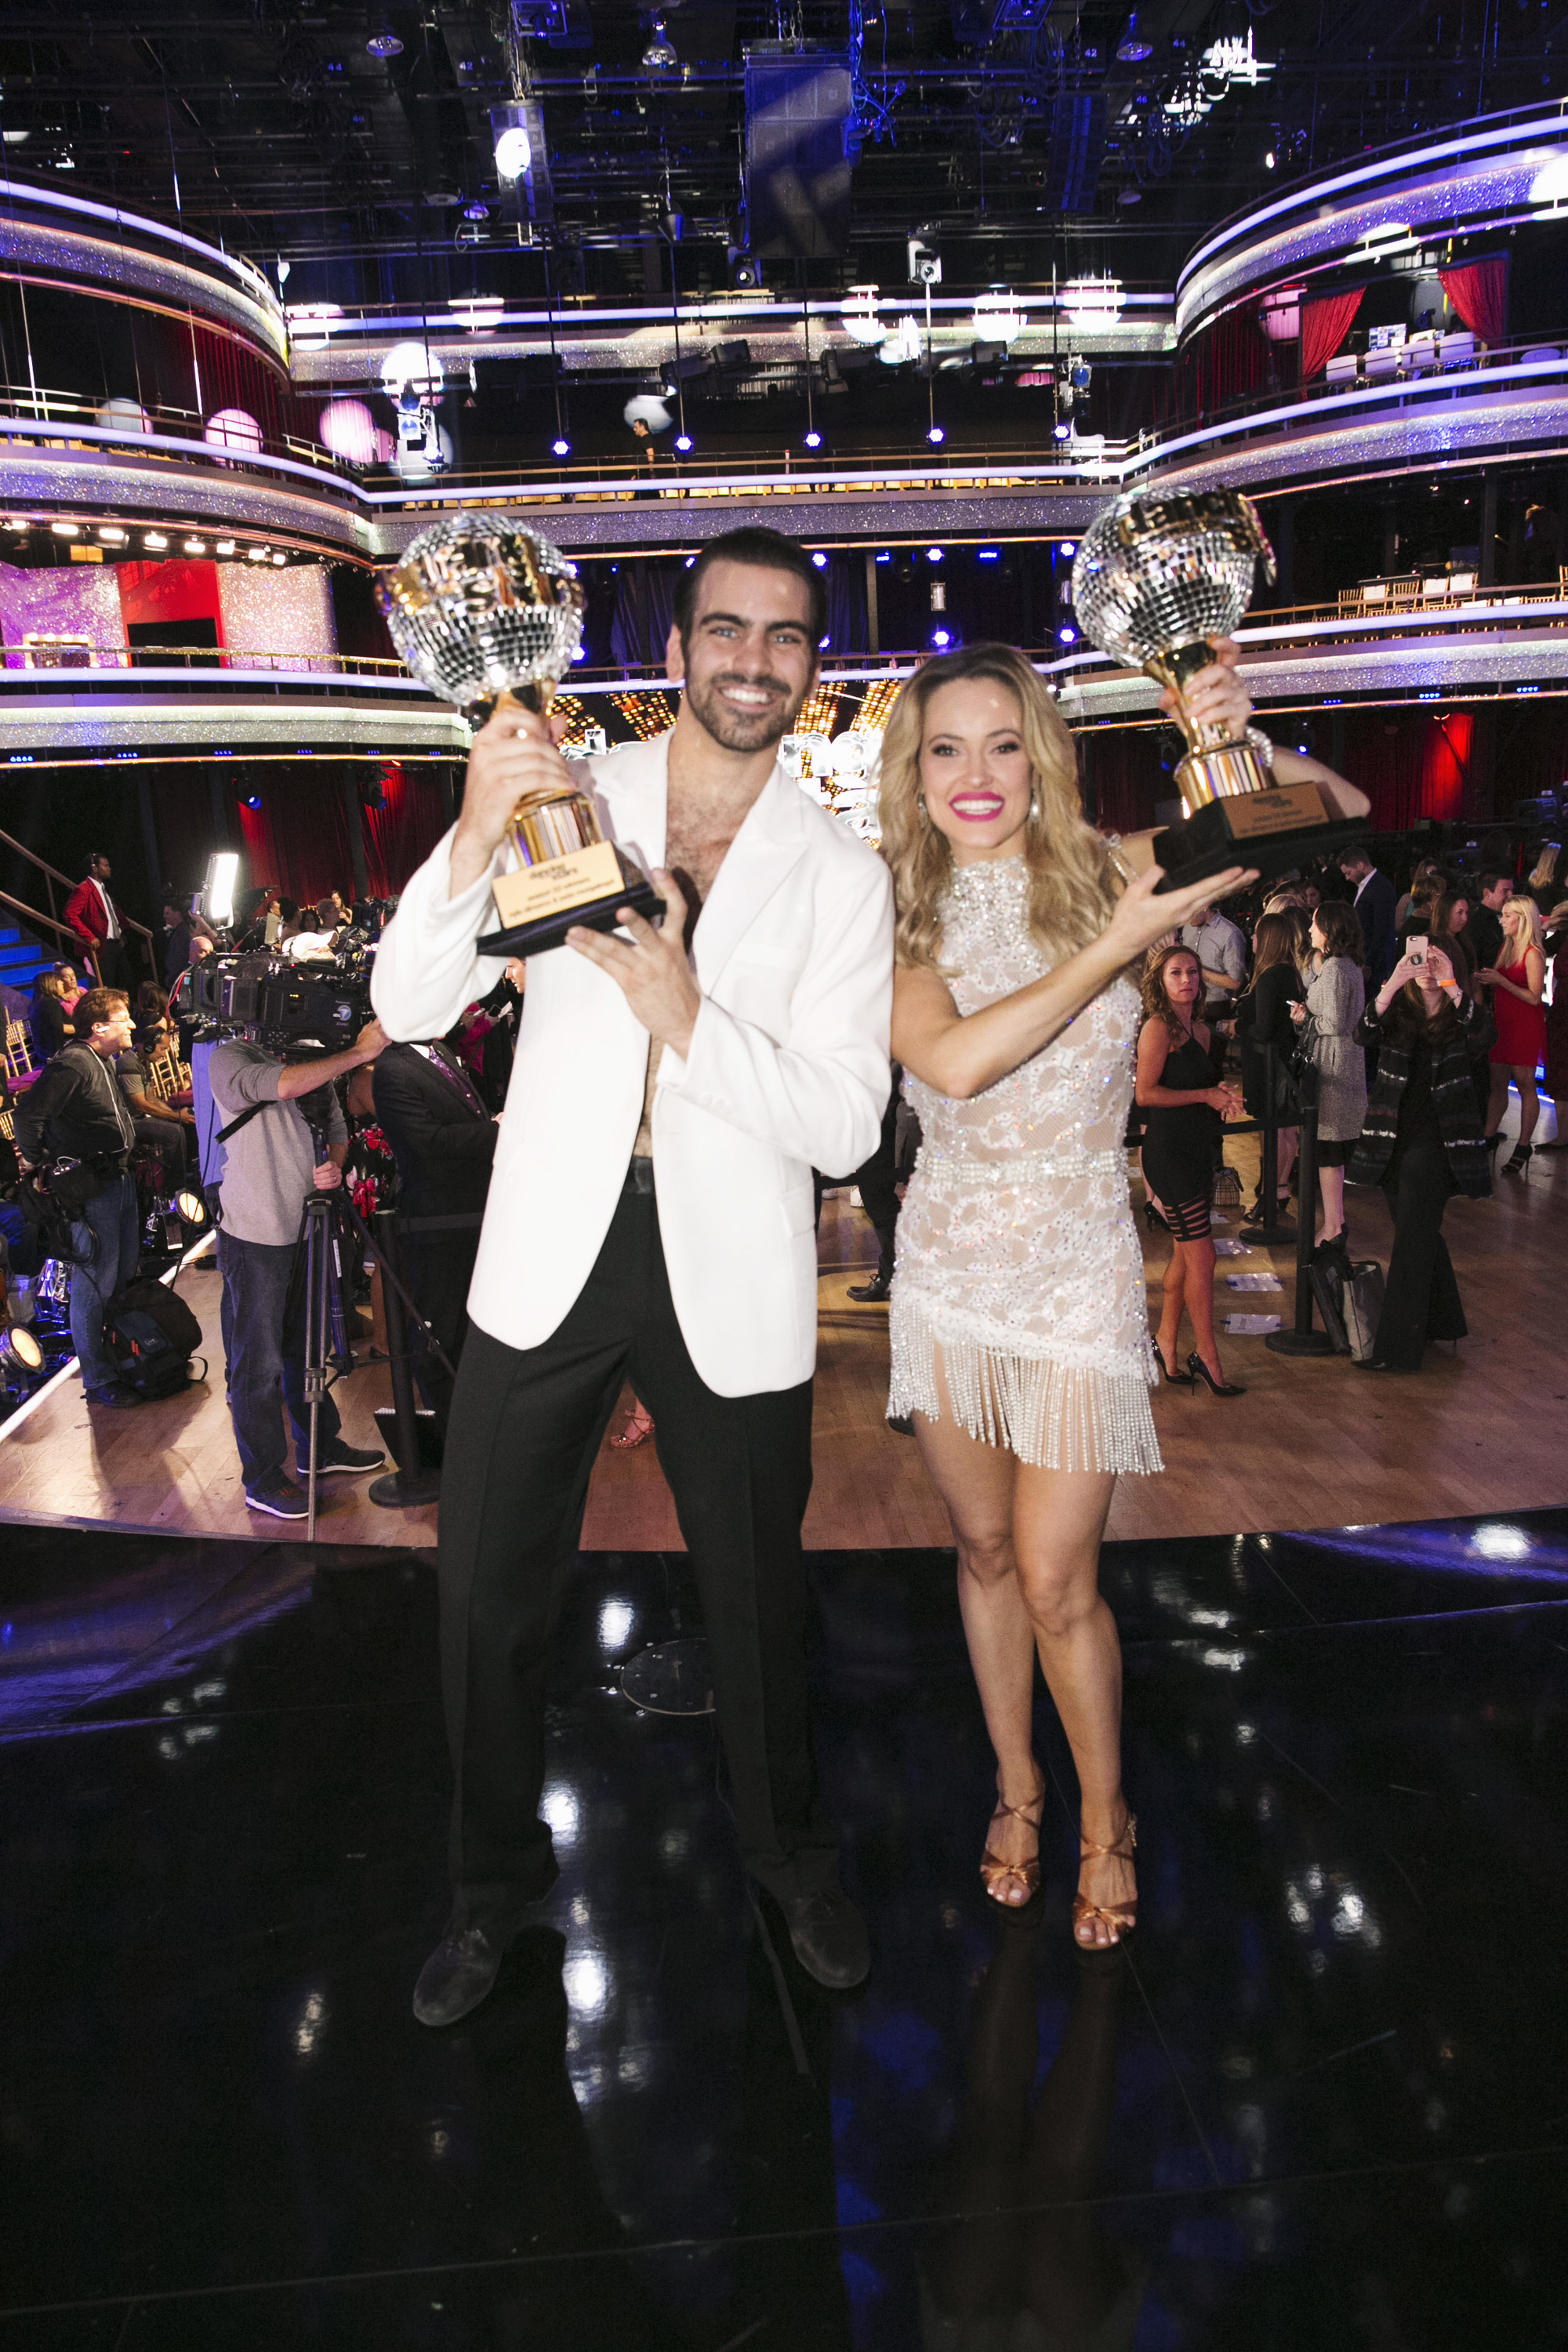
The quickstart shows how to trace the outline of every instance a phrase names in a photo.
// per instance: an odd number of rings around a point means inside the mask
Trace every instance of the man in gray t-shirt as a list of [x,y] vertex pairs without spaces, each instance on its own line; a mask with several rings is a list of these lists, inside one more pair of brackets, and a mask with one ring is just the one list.
[[[313,1191],[339,1187],[348,1136],[332,1080],[374,1059],[386,1038],[374,1023],[354,1047],[338,1055],[287,1064],[261,1045],[237,1038],[213,1048],[206,1070],[216,1122],[225,1128],[245,1116],[245,1123],[223,1146],[218,1261],[224,1282],[223,1330],[228,1366],[229,1405],[249,1509],[282,1518],[306,1518],[307,1496],[287,1473],[287,1434],[279,1393],[293,1425],[299,1476],[309,1470],[309,1422],[300,1339],[285,1333],[285,1312],[296,1244],[307,1200]],[[320,1454],[316,1472],[356,1473],[376,1468],[384,1458],[380,1451],[352,1448],[342,1442],[337,1410],[329,1396],[319,1406]],[[300,1099],[319,1093],[328,1154],[321,1164]]]
[[1214,907],[1196,910],[1191,922],[1181,929],[1180,942],[1198,957],[1205,994],[1206,1012],[1212,1016],[1229,1018],[1247,973],[1247,942],[1241,930]]

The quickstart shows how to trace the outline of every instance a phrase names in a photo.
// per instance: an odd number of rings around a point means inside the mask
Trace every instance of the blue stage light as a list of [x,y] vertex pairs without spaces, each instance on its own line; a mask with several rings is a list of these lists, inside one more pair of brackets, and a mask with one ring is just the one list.
[[940,445],[945,440],[944,429],[934,424],[930,427],[928,434],[928,441],[933,445]]
[[806,433],[804,437],[804,446],[815,450],[822,446],[822,435],[814,429]]
[[951,633],[944,628],[937,628],[932,630],[931,637],[931,644],[938,648],[944,648],[952,643]]
[[812,553],[811,560],[814,565],[819,569],[826,568],[829,560],[826,552],[817,550]]
[[564,436],[558,436],[552,443],[552,452],[557,457],[563,458],[570,454],[570,443]]
[[1065,646],[1071,646],[1077,642],[1078,634],[1075,628],[1069,625],[1065,625],[1058,630],[1058,642]]
[[674,444],[676,449],[684,453],[689,452],[693,446],[691,436],[683,433],[677,436]]

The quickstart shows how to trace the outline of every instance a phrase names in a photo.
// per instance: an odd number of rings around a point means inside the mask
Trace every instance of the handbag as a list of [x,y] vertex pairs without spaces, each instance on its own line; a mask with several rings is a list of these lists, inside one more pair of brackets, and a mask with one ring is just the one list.
[[1374,1352],[1377,1331],[1384,1303],[1385,1285],[1383,1266],[1373,1260],[1354,1264],[1350,1282],[1342,1285],[1341,1297],[1342,1319],[1352,1358],[1357,1362],[1367,1361]]

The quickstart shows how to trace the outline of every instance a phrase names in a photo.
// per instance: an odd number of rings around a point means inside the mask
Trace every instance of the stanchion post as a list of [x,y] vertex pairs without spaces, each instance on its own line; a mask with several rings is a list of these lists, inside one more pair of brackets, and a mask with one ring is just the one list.
[[1301,1076],[1302,1106],[1299,1127],[1299,1192],[1295,1275],[1295,1307],[1293,1328],[1265,1335],[1265,1346],[1277,1352],[1293,1356],[1323,1356],[1334,1353],[1332,1342],[1327,1334],[1313,1328],[1314,1302],[1310,1278],[1317,1187],[1318,1118],[1316,1071],[1309,1070]]
[[[411,1360],[407,1345],[407,1310],[395,1290],[388,1297],[384,1285],[389,1368],[402,1465],[374,1480],[367,1490],[372,1502],[385,1507],[412,1507],[438,1499],[439,1475],[420,1466],[419,1431]],[[395,1212],[384,1208],[374,1214],[376,1246],[380,1262],[402,1283],[403,1279]]]

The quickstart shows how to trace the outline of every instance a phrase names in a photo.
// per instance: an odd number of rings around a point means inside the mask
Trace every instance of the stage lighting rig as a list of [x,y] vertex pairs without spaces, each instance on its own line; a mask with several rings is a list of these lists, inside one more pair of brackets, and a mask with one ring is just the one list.
[[942,282],[942,266],[940,255],[919,236],[912,236],[907,241],[907,274],[909,282],[929,289]]

